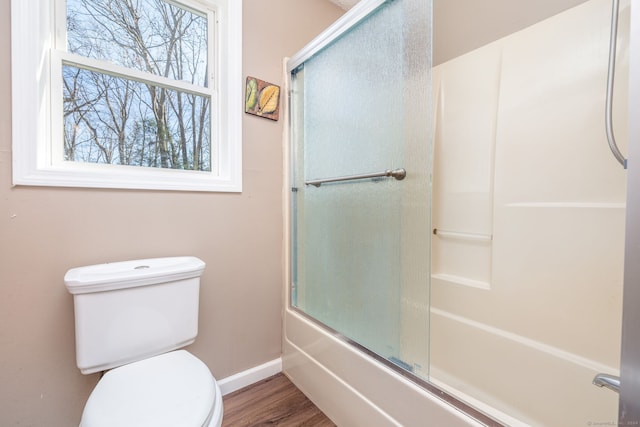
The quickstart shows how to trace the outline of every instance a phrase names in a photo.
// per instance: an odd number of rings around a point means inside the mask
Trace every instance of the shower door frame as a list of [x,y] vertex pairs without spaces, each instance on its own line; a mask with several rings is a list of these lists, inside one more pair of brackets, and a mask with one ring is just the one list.
[[[311,316],[293,304],[292,295],[292,278],[296,276],[292,272],[295,267],[291,261],[296,233],[291,231],[286,250],[286,258],[291,264],[288,269],[286,300],[288,310],[310,323],[320,328],[333,337],[381,364],[395,373],[419,386],[434,398],[443,402],[468,417],[470,422],[475,422],[488,427],[505,427],[502,423],[430,382],[406,370],[357,342],[337,331]],[[291,154],[296,151],[295,142],[291,131],[293,120],[293,115],[290,108],[291,100],[291,80],[293,71],[333,42],[359,24],[380,7],[391,0],[362,0],[294,56],[284,60],[285,81],[287,97],[286,103],[287,119],[285,126],[289,142],[285,137],[285,164],[292,165]],[[285,220],[285,229],[296,230],[295,215],[296,191],[292,191],[291,179],[289,176],[284,187],[289,196],[285,198],[285,209],[288,214]]]
[[636,1],[631,1],[631,10],[629,61],[629,104],[628,108],[629,128],[626,219],[623,306],[621,355],[621,377],[619,408],[619,425],[624,426],[640,425],[640,328],[636,325],[640,325],[640,254],[640,162],[640,119],[640,83],[640,4]]

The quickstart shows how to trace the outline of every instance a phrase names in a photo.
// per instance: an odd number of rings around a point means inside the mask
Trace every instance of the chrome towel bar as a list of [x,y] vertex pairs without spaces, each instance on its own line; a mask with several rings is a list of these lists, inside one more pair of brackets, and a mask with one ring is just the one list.
[[319,188],[322,184],[327,183],[365,179],[376,178],[394,177],[397,180],[403,180],[406,176],[406,170],[402,168],[398,169],[390,170],[386,170],[381,172],[364,174],[353,175],[330,178],[305,181],[305,185],[312,185]]

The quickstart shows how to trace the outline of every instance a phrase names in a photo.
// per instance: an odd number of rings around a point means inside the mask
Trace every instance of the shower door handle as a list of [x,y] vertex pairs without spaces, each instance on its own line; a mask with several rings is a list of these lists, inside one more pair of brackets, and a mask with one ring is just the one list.
[[609,389],[615,392],[619,393],[620,383],[620,378],[616,376],[600,373],[595,376],[593,380],[593,384],[599,387],[604,387]]

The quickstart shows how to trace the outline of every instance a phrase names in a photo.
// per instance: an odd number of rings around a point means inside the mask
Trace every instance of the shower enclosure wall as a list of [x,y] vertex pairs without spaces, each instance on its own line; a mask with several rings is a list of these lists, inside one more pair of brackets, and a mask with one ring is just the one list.
[[[416,50],[430,50],[430,11],[411,9],[423,1],[363,2],[288,63],[290,83],[290,137],[287,229],[291,230],[291,244],[287,247],[290,273],[285,316],[284,372],[340,425],[452,426],[493,424],[557,426],[618,423],[618,395],[590,384],[595,373],[619,374],[627,173],[608,152],[604,130],[605,90],[611,9],[610,0],[592,0],[440,65],[416,61]],[[621,1],[614,114],[616,136],[623,152],[627,152],[627,122],[630,1]],[[406,179],[369,178],[314,185],[304,182],[405,168]]]
[[[591,386],[591,378],[600,372],[619,374],[625,219],[626,172],[610,154],[603,129],[611,1],[590,1],[488,45],[433,68],[435,115],[433,199],[433,229],[455,231],[451,236],[440,232],[432,238],[431,327],[431,379],[449,391],[460,392],[530,425],[574,425],[617,420],[617,395]],[[627,142],[629,1],[621,4],[614,119],[619,143]],[[550,388],[547,378],[563,378]]]

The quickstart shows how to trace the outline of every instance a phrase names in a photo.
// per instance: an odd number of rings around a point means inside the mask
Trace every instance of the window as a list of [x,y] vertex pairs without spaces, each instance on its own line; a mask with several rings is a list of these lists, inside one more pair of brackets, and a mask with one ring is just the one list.
[[241,2],[232,0],[12,0],[13,178],[15,185],[31,185],[217,191],[241,191],[241,128],[242,106],[241,57]]

